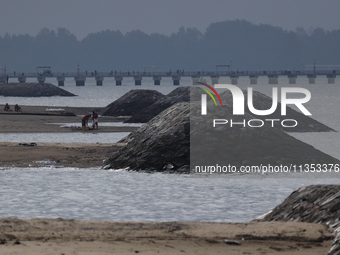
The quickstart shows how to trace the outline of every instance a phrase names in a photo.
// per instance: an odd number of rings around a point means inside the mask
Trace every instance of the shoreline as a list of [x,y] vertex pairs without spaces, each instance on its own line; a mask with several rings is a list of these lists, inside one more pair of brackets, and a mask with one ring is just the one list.
[[[267,222],[233,223],[185,222],[124,222],[64,219],[31,219],[4,218],[0,220],[0,240],[6,240],[4,244],[0,245],[0,254],[8,254],[9,252],[17,254],[127,254],[135,253],[152,254],[225,254],[251,254],[255,255],[272,254],[296,254],[307,255],[326,254],[331,246],[332,231],[323,224],[319,224],[295,222]],[[229,245],[224,242],[225,239],[237,241],[241,245]]]
[[[35,146],[23,146],[18,142],[9,142],[0,142],[0,164],[2,168],[21,167],[40,167],[48,165],[54,165],[58,167],[73,167],[82,168],[101,167],[104,159],[106,159],[125,144],[109,143],[83,143],[83,141],[68,143],[59,143],[37,142]],[[22,106],[23,112],[13,112],[8,113],[0,109],[1,124],[0,135],[5,136],[10,133],[88,133],[92,134],[114,132],[132,132],[139,127],[121,126],[101,126],[101,123],[108,122],[123,122],[127,117],[99,117],[99,129],[83,131],[78,127],[61,128],[62,123],[77,123],[81,124],[82,115],[89,113],[94,108],[84,107],[59,107],[37,106]],[[64,111],[46,111],[46,109],[64,109]],[[103,112],[105,108],[95,108],[98,113]]]
[[80,168],[101,167],[103,160],[107,159],[111,154],[126,144],[118,143],[109,144],[103,143],[99,144],[93,143],[39,143],[35,146],[23,146],[13,142],[0,142],[0,152],[1,158],[0,162],[2,168],[8,168],[41,167],[51,165],[59,167],[75,167]]

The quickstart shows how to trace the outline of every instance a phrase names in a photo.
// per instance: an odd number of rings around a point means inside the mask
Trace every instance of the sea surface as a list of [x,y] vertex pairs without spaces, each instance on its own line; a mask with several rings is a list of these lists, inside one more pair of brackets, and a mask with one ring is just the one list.
[[[267,212],[280,203],[293,191],[302,186],[314,184],[340,184],[339,173],[312,175],[305,174],[281,175],[225,175],[213,178],[192,176],[187,174],[154,174],[119,171],[108,171],[97,168],[81,169],[50,166],[38,168],[0,168],[0,217],[8,217],[31,218],[35,217],[87,219],[133,221],[199,221],[222,222],[247,222]],[[0,97],[0,106],[7,102],[11,105],[18,103],[24,110],[24,105],[37,105],[57,107],[75,106],[104,107],[132,89],[155,89],[166,95],[177,87],[172,85],[172,80],[163,79],[160,86],[154,86],[152,79],[144,79],[141,86],[135,86],[133,79],[123,79],[123,86],[114,86],[114,80],[104,80],[104,86],[95,86],[95,80],[87,80],[85,87],[76,87],[73,79],[67,79],[63,88],[79,96],[70,98],[57,97],[47,98],[34,98]],[[305,106],[312,113],[312,117],[338,131],[340,130],[340,83],[338,77],[335,84],[328,84],[326,77],[318,77],[315,84],[308,84],[307,77],[298,77],[296,85],[289,85],[287,77],[280,77],[278,87],[305,87],[311,92],[312,98]],[[293,136],[340,160],[340,132],[327,132],[325,133],[292,133]],[[31,142],[81,142],[83,133],[71,138],[66,134],[0,134],[0,141]],[[271,96],[272,85],[268,85],[267,77],[259,77],[257,85],[252,85],[253,89]],[[114,142],[126,134],[112,133],[107,140],[102,141],[101,134],[88,135],[86,142]],[[240,77],[238,86],[244,89],[250,86],[248,77]],[[190,79],[181,79],[181,86],[190,86]],[[219,83],[230,83],[230,78],[221,78]],[[57,83],[54,79],[46,80],[53,84]],[[211,81],[206,77],[207,83]]]

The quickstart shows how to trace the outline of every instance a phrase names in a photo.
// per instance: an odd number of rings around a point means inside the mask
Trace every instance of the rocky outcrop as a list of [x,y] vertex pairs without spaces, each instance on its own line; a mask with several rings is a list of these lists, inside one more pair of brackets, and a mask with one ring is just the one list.
[[190,87],[178,87],[166,96],[159,99],[149,106],[145,108],[133,115],[129,119],[124,122],[126,123],[145,123],[147,122],[164,110],[175,104],[179,102],[189,102],[190,100]]
[[15,97],[40,97],[63,96],[77,96],[69,92],[51,84],[47,83],[39,84],[41,83],[11,83],[9,84],[0,84],[0,95],[2,96]]
[[[254,119],[260,119],[264,121],[267,119],[274,119],[278,120],[289,119],[295,119],[299,124],[295,127],[282,127],[279,121],[273,122],[275,127],[286,132],[325,132],[336,131],[331,128],[321,123],[310,117],[305,115],[300,112],[293,109],[287,106],[287,111],[285,116],[281,116],[281,103],[278,102],[276,110],[272,114],[264,116],[256,115],[250,112],[248,106],[245,102],[245,112],[253,116]],[[260,110],[266,110],[271,108],[272,104],[272,98],[268,97],[268,96],[257,91],[253,91],[253,104],[255,109]],[[229,90],[228,90],[220,94],[223,103],[228,102],[232,102],[232,96]],[[245,100],[247,98],[247,92],[245,89],[243,92]]]
[[181,172],[188,171],[190,159],[189,147],[190,139],[190,124],[189,115],[190,111],[189,103],[181,102],[165,110],[150,121],[121,141],[127,143],[125,147],[112,155],[109,159],[104,162],[104,169],[117,169],[128,168],[129,170],[158,171],[174,171]]
[[312,185],[307,187],[302,187],[295,191],[282,203],[276,207],[269,213],[256,219],[255,221],[291,221],[300,222],[319,223],[323,223],[332,228],[335,228],[332,248],[329,252],[328,255],[340,254],[340,185]]
[[115,101],[107,106],[103,114],[105,116],[131,116],[138,113],[145,108],[149,106],[159,99],[166,97],[159,92],[155,90],[145,90],[137,89],[135,90],[131,90]]
[[338,226],[340,223],[340,185],[310,185],[312,186],[302,187],[295,191],[279,205],[272,210],[272,211],[261,218],[257,221],[293,221],[298,222],[321,223],[325,223],[332,227]]
[[[250,165],[255,166],[286,166],[306,164],[337,164],[338,160],[302,142],[275,128],[269,127],[255,128],[236,125],[231,128],[224,124],[214,128],[211,121],[200,114],[200,104],[181,102],[165,110],[150,121],[121,141],[127,143],[125,147],[111,156],[105,163],[105,169],[118,169],[127,168],[131,170],[158,171],[192,169],[196,166],[231,165],[237,168]],[[233,115],[231,106],[226,105],[218,110],[220,115],[228,119]],[[253,118],[246,114],[245,119]],[[218,118],[219,114],[211,116]],[[189,105],[191,117],[189,119]],[[235,117],[235,121],[242,122]]]

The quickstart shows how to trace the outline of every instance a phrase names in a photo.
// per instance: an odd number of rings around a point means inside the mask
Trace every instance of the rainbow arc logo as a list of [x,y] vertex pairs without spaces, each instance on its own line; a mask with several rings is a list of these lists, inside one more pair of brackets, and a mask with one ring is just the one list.
[[[205,83],[199,82],[198,83],[205,86],[211,90],[217,97],[222,107],[222,105],[223,105],[220,97],[216,90],[211,86]],[[196,87],[204,91],[205,92],[211,97],[217,107],[216,99],[215,101],[215,99],[211,92],[208,90],[200,87]]]
[[[201,111],[202,115],[206,115],[207,113],[207,96],[206,94],[202,94],[201,97],[202,103],[201,107]],[[202,86],[203,85],[210,89],[217,97],[222,107],[222,105],[223,105],[220,97],[216,90],[211,86],[205,83],[199,82]],[[214,101],[215,105],[216,107],[217,105],[216,101],[213,95],[209,90],[199,87],[197,87],[207,93],[212,99]]]

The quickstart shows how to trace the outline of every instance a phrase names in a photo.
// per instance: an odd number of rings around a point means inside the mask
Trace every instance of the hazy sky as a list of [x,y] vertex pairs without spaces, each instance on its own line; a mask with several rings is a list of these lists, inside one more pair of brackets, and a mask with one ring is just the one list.
[[0,0],[0,36],[7,32],[11,34],[26,34],[35,35],[44,27],[55,30],[59,27],[68,29],[80,39],[93,32],[97,32],[108,29],[113,30],[119,30],[124,33],[138,29],[146,33],[159,33],[169,35],[173,32],[177,32],[179,27],[195,27],[203,32],[211,23],[220,21],[240,19],[244,19],[256,24],[270,24],[294,31],[296,27],[302,27],[308,30],[319,27],[329,30],[340,29],[340,0],[334,0],[40,0]]

